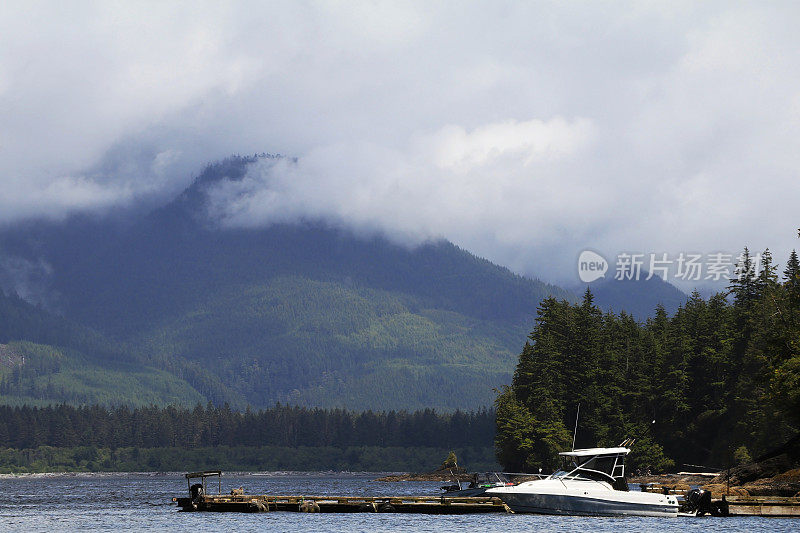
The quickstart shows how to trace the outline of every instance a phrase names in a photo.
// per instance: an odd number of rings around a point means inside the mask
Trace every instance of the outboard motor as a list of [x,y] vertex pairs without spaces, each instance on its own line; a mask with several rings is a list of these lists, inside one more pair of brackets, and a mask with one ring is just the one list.
[[711,506],[712,502],[710,492],[702,489],[697,488],[689,491],[686,496],[686,508],[689,513],[694,512],[698,516],[702,516],[705,514],[711,514],[712,510]]
[[193,503],[197,503],[201,500],[204,493],[203,488],[203,484],[198,483],[191,486],[190,489],[191,498]]

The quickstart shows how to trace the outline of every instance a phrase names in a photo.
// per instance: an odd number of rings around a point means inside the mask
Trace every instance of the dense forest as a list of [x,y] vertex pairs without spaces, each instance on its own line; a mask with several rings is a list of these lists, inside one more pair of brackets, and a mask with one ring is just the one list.
[[15,294],[6,294],[0,289],[0,403],[18,405],[44,405],[63,402],[78,404],[128,405],[132,406],[180,404],[190,406],[200,402],[205,403],[206,399],[184,380],[165,370],[148,365],[142,353],[123,343],[112,340],[97,331],[28,303]]
[[113,448],[89,446],[63,447],[58,448],[46,446],[29,449],[0,448],[0,474],[38,472],[179,472],[205,470],[222,470],[228,473],[238,471],[306,471],[425,472],[433,470],[453,451],[457,454],[459,464],[477,471],[496,471],[498,467],[491,446],[479,448],[467,447],[443,448],[434,447],[366,446],[350,446],[346,447],[228,446],[188,448],[178,447],[160,447],[150,448],[128,447]]
[[280,405],[264,410],[239,412],[228,407],[200,406],[190,409],[172,407],[108,408],[97,406],[75,407],[64,404],[39,408],[0,406],[0,471],[53,470],[178,470],[198,467],[240,469],[365,469],[370,470],[435,468],[449,450],[456,450],[463,462],[475,468],[492,466],[491,448],[494,435],[494,413],[487,410],[441,414],[429,409],[413,412],[400,411],[355,413],[343,410],[310,409]]
[[131,409],[127,407],[106,408],[99,406],[75,407],[64,404],[39,408],[0,406],[0,447],[31,448],[43,445],[61,447],[84,445],[111,447],[178,447],[191,448],[207,446],[384,446],[483,447],[492,446],[494,434],[494,412],[486,410],[442,414],[430,409],[412,412],[400,411],[356,413],[338,409],[330,410],[283,406],[262,410],[235,411],[228,406],[197,406],[193,409],[148,407]]
[[580,414],[576,438],[577,447],[616,445],[628,436],[637,440],[630,458],[635,468],[657,471],[688,465],[724,467],[733,462],[745,462],[779,445],[798,432],[800,421],[800,262],[793,251],[782,274],[767,250],[762,255],[759,269],[746,248],[727,292],[705,299],[695,292],[671,318],[661,307],[653,318],[641,324],[627,314],[602,313],[595,304],[588,288],[580,304],[548,298],[540,304],[534,328],[522,351],[511,386],[501,390],[496,401],[497,419],[496,453],[501,464],[512,471],[554,467],[557,452],[570,448],[579,404]]

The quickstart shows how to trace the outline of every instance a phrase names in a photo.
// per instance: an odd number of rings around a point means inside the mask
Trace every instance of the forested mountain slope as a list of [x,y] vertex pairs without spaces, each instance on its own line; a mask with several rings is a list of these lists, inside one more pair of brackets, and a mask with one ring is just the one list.
[[648,280],[644,272],[640,280],[616,280],[611,273],[607,279],[600,279],[588,285],[594,295],[596,305],[606,311],[613,311],[617,313],[624,311],[640,321],[645,321],[655,315],[656,306],[662,306],[669,315],[674,314],[680,307],[686,303],[688,296],[673,285],[664,281],[660,277],[656,276]]
[[7,296],[0,291],[0,400],[4,403],[30,403],[35,404],[65,401],[77,404],[132,405],[159,405],[178,404],[191,405],[205,399],[186,382],[165,371],[146,366],[141,359],[104,338],[101,334],[34,307],[15,296]]
[[[245,229],[224,227],[209,213],[209,190],[219,184],[244,179],[249,165],[259,157],[234,157],[208,166],[185,191],[169,203],[148,213],[74,217],[62,222],[30,222],[0,230],[0,253],[16,262],[16,272],[31,271],[20,286],[55,312],[112,340],[113,350],[75,348],[86,356],[103,353],[101,360],[140,364],[163,370],[196,392],[187,392],[187,400],[196,398],[239,407],[273,405],[276,401],[308,405],[356,409],[475,408],[492,404],[494,388],[510,382],[520,341],[530,329],[540,300],[547,297],[577,301],[575,294],[555,286],[520,276],[442,240],[413,247],[400,245],[380,235],[355,235],[351,231],[308,220]],[[54,344],[48,340],[22,335],[9,340]]]
[[61,224],[31,223],[5,232],[0,240],[5,251],[35,264],[44,261],[53,270],[47,281],[51,305],[67,317],[113,338],[123,352],[110,359],[125,360],[132,354],[190,384],[205,400],[237,406],[268,406],[277,401],[310,405],[376,409],[433,407],[446,409],[475,408],[491,404],[493,388],[510,381],[518,338],[529,328],[539,301],[546,296],[574,299],[570,292],[538,281],[524,278],[443,241],[411,248],[395,244],[380,236],[364,237],[319,223],[280,224],[258,229],[222,228],[207,216],[206,189],[222,180],[241,179],[253,158],[233,158],[208,167],[175,201],[137,220],[82,217]]

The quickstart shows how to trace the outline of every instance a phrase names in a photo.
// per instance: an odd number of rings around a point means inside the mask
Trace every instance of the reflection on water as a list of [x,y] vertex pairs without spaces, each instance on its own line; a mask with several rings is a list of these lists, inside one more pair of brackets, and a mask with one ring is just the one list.
[[[494,514],[488,515],[437,516],[400,514],[314,514],[292,513],[241,514],[233,513],[179,513],[170,498],[187,493],[186,481],[181,474],[100,474],[15,477],[0,477],[0,530],[34,532],[105,530],[201,531],[205,532],[252,531],[287,531],[442,532],[495,531],[509,533],[539,531],[676,531],[731,531],[754,530],[787,532],[800,530],[800,520],[759,518],[600,518]],[[321,474],[224,475],[222,482],[223,493],[241,485],[250,494],[358,495],[369,496],[439,494],[439,482],[384,483],[372,481],[378,474]]]

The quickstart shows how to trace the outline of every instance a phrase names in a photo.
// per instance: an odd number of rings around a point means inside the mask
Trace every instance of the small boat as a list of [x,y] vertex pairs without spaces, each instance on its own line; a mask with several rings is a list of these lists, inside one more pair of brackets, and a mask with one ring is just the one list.
[[467,484],[462,485],[456,475],[456,484],[443,486],[441,488],[444,492],[442,497],[474,497],[483,496],[488,489],[493,488],[513,485],[505,475],[497,472],[488,472],[486,473],[476,473],[472,475],[472,480]]
[[619,447],[579,449],[560,453],[567,466],[545,478],[521,483],[517,485],[492,488],[486,491],[486,496],[497,496],[515,513],[606,516],[635,516],[678,517],[678,502],[675,496],[628,490],[625,474],[624,459],[630,451],[630,441],[625,441]]

